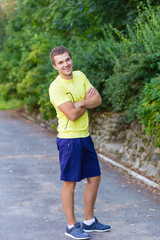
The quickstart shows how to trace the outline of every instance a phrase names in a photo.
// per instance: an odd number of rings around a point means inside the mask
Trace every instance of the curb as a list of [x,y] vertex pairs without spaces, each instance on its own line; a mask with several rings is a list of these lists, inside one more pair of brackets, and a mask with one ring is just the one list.
[[115,161],[114,161],[111,159],[99,153],[98,152],[98,156],[106,162],[107,162],[123,170],[124,170],[137,179],[140,180],[146,184],[148,184],[150,186],[154,188],[156,188],[160,190],[160,185],[154,182],[139,174],[118,163]]

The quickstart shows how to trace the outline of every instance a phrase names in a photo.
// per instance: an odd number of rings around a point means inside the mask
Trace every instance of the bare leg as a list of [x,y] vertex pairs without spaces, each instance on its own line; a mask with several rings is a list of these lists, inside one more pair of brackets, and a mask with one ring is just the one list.
[[94,207],[97,195],[99,185],[101,178],[101,176],[96,176],[98,177],[92,177],[87,179],[87,183],[84,191],[84,218],[85,220],[89,220],[93,218],[94,216]]
[[70,225],[72,225],[76,223],[74,212],[74,191],[76,184],[76,182],[74,182],[64,181],[63,183],[62,194],[61,194],[63,206],[65,214],[67,219],[67,223]]

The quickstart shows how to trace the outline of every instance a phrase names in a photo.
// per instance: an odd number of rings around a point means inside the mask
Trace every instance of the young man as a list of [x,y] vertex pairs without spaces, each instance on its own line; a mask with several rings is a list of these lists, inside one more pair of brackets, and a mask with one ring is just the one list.
[[[88,130],[89,124],[87,109],[90,108],[94,108],[100,105],[102,101],[99,93],[90,83],[84,74],[79,71],[72,71],[73,67],[73,63],[71,54],[68,49],[62,46],[60,46],[53,49],[50,54],[50,58],[54,68],[58,71],[59,75],[51,84],[49,90],[50,99],[56,110],[58,121],[58,128],[57,145],[59,153],[61,172],[61,180],[63,181],[62,196],[62,201],[67,221],[67,226],[65,235],[77,239],[89,239],[90,235],[86,232],[96,231],[101,232],[110,230],[110,226],[99,223],[96,217],[94,217],[94,207],[97,195],[97,193],[100,181],[100,169],[98,160],[91,137]],[[74,213],[74,190],[77,182],[82,180],[87,177],[87,181],[84,192],[84,221],[81,228],[80,222],[77,224]]]

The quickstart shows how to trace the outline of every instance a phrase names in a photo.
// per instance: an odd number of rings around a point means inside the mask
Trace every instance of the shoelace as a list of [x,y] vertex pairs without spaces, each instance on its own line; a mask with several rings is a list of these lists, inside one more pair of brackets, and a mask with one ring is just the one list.
[[95,227],[94,225],[95,229],[99,230],[97,229],[105,229],[106,227],[106,226],[102,224],[97,221],[95,223]]
[[75,233],[79,234],[84,232],[82,228],[80,227],[75,227],[74,230]]

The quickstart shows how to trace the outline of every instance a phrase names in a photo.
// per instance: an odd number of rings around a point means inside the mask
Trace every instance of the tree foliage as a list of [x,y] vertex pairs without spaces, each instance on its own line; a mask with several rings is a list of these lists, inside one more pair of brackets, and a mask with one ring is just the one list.
[[0,71],[0,83],[1,97],[6,100],[16,98],[22,99],[28,107],[30,111],[36,109],[41,112],[43,117],[47,119],[53,118],[55,114],[54,110],[50,103],[48,93],[48,87],[57,74],[53,69],[49,58],[49,54],[52,48],[58,45],[64,45],[69,48],[72,53],[74,61],[74,69],[79,69],[83,71],[101,94],[103,99],[103,103],[101,109],[107,109],[119,112],[124,112],[125,119],[130,122],[140,116],[148,131],[159,138],[159,118],[158,107],[159,97],[158,92],[160,53],[159,41],[160,37],[160,9],[159,5],[160,1],[150,0],[140,2],[136,0],[116,0],[112,1],[104,0],[60,0],[40,0],[36,1],[32,0],[18,0],[11,6],[12,0],[3,0],[2,2],[6,7],[0,8],[0,56],[1,60]]

